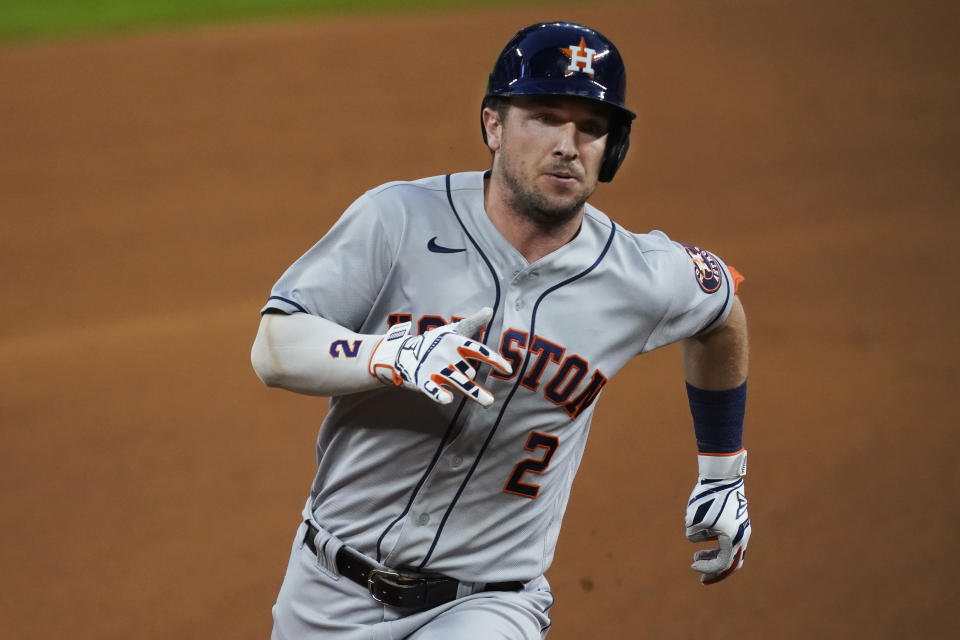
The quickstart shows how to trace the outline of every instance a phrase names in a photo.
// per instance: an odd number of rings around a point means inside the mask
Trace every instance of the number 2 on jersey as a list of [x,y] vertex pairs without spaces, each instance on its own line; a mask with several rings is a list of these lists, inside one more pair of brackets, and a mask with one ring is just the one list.
[[541,459],[528,458],[518,463],[515,467],[503,490],[505,492],[533,499],[537,498],[540,490],[540,485],[523,482],[523,476],[527,473],[539,474],[547,469],[559,443],[559,439],[555,436],[534,431],[530,435],[524,448],[532,452],[539,448],[546,449]]

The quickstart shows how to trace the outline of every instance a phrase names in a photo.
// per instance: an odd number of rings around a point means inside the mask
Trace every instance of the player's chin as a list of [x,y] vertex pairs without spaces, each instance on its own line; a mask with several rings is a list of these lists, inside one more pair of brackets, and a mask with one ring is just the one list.
[[547,198],[542,201],[541,205],[538,209],[541,221],[549,226],[554,226],[563,224],[575,218],[582,212],[585,199],[581,197],[566,197],[564,198]]

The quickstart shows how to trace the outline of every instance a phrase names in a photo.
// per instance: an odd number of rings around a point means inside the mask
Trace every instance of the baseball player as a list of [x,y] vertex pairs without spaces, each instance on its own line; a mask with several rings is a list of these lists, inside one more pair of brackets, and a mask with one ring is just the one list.
[[[715,548],[697,551],[692,567],[707,585],[723,579],[743,565],[750,529],[743,479],[746,469],[742,430],[746,393],[747,345],[744,313],[735,293],[738,276],[713,254],[696,246],[674,242],[662,233],[632,234],[586,202],[598,184],[612,180],[627,150],[633,113],[625,107],[625,68],[619,52],[605,36],[583,25],[558,22],[532,25],[518,32],[495,61],[481,109],[482,137],[492,153],[491,169],[381,185],[358,198],[324,237],[280,277],[266,303],[251,357],[256,374],[268,385],[332,399],[317,440],[317,470],[274,610],[273,639],[534,639],[546,636],[553,599],[546,577],[597,400],[608,380],[632,357],[680,340],[698,450],[699,475],[686,508],[686,535],[692,541],[717,540]],[[643,439],[643,415],[637,416],[637,441]],[[638,459],[652,454],[636,445]]]

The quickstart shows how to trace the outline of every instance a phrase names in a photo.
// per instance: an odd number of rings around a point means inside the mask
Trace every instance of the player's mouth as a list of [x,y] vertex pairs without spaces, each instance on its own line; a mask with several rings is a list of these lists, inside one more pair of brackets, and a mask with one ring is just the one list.
[[560,184],[568,185],[576,183],[579,179],[579,177],[575,172],[563,170],[555,170],[546,172],[546,176],[552,180]]

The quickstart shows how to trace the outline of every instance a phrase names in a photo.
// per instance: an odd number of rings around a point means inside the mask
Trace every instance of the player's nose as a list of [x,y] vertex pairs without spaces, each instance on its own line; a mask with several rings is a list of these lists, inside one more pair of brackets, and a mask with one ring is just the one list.
[[563,158],[568,160],[575,159],[578,155],[576,143],[577,128],[574,122],[566,122],[554,128],[555,135],[553,151],[553,156]]

